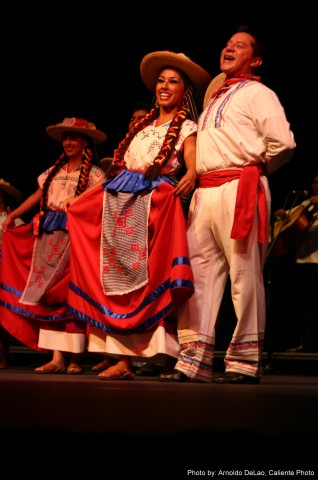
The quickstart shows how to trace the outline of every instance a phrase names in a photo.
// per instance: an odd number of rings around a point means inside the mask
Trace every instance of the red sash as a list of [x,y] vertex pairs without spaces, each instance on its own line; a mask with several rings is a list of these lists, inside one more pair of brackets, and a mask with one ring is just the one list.
[[258,241],[263,244],[267,244],[267,215],[266,196],[263,184],[260,180],[260,176],[264,174],[264,166],[259,165],[249,165],[242,168],[244,169],[230,169],[218,171],[214,171],[204,174],[199,177],[199,187],[206,188],[219,186],[234,179],[239,179],[233,224],[231,234],[231,238],[237,240],[248,241],[254,218],[255,207],[257,202],[259,214],[258,235]]

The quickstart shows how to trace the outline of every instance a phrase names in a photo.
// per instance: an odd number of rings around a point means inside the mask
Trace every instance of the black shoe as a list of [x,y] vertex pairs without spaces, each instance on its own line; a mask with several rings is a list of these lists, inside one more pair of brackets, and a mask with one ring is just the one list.
[[246,375],[236,372],[228,372],[223,375],[215,379],[214,382],[220,384],[259,384],[260,382],[260,377],[254,377]]
[[184,382],[188,380],[188,376],[183,373],[178,371],[178,370],[174,370],[170,373],[161,373],[158,378],[159,378],[160,381],[175,382]]
[[135,373],[135,375],[140,376],[146,376],[155,377],[159,375],[162,372],[163,368],[161,365],[153,364],[144,364],[143,366],[138,369]]

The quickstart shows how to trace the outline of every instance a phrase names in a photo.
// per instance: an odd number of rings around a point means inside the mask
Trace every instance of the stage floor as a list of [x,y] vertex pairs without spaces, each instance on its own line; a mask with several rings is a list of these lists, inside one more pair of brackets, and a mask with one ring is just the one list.
[[260,385],[233,385],[205,384],[192,382],[178,383],[161,382],[155,377],[136,377],[132,380],[101,381],[91,370],[88,362],[83,375],[51,375],[35,374],[34,369],[40,358],[31,356],[23,365],[16,361],[8,369],[0,371],[0,383],[1,479],[31,475],[37,478],[71,478],[87,476],[105,479],[183,479],[213,476],[217,478],[260,477],[282,474],[270,472],[288,471],[302,477],[301,471],[312,477],[318,475],[317,462],[317,437],[318,375],[314,374],[314,361],[317,357],[310,359],[311,367],[307,373],[304,361],[302,374],[271,369],[263,376]]

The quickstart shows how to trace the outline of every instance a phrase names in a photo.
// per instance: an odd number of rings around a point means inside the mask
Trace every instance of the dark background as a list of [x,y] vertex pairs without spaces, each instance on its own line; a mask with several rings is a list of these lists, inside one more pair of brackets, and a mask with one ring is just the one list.
[[145,54],[158,50],[168,50],[184,53],[208,71],[214,78],[219,72],[219,56],[221,50],[237,25],[247,24],[257,28],[265,40],[266,52],[261,72],[262,81],[277,93],[284,107],[296,139],[297,149],[293,159],[270,178],[274,208],[281,208],[289,191],[311,189],[312,178],[318,171],[315,141],[317,136],[314,115],[317,89],[313,67],[317,59],[317,25],[313,3],[301,1],[294,7],[289,1],[219,2],[197,2],[168,1],[164,2],[80,1],[39,1],[8,4],[1,17],[1,165],[0,176],[17,187],[27,196],[37,188],[36,177],[55,161],[62,147],[47,136],[45,128],[68,117],[78,116],[94,122],[97,127],[108,134],[108,140],[98,148],[99,157],[110,156],[126,132],[133,105],[138,101],[152,101],[152,96],[142,82],[139,70],[140,62]]

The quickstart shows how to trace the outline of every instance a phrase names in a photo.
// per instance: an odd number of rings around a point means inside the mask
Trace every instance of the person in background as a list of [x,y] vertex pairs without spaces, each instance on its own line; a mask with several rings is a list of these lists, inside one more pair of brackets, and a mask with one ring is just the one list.
[[[136,123],[147,115],[151,109],[151,106],[149,105],[145,102],[138,102],[134,105],[131,116],[129,120],[128,129],[129,132]],[[104,157],[100,159],[101,168],[106,172],[112,163],[113,161],[113,157]]]
[[[62,145],[63,151],[55,163],[38,177],[39,188],[19,206],[8,215],[3,225],[3,260],[7,267],[3,269],[1,298],[5,309],[5,316],[2,307],[2,324],[15,338],[30,347],[45,352],[53,352],[51,361],[35,369],[35,373],[50,374],[65,373],[73,374],[82,373],[81,360],[80,356],[86,349],[86,324],[73,317],[67,307],[67,294],[69,278],[69,236],[67,226],[67,216],[62,204],[66,198],[79,196],[89,187],[104,178],[104,172],[97,166],[98,160],[95,146],[106,140],[106,135],[96,128],[94,124],[83,119],[74,117],[65,119],[60,123],[46,128],[47,135]],[[31,224],[11,229],[17,217],[24,215],[38,205],[40,207]],[[65,352],[71,357],[67,369],[65,363]]]
[[113,161],[113,157],[104,157],[100,159],[100,166],[105,173],[107,173],[106,172]]
[[128,131],[131,131],[135,124],[137,123],[147,115],[151,109],[151,106],[144,102],[138,102],[134,105],[132,114],[129,121],[128,127]]
[[194,277],[195,293],[180,309],[178,332],[181,351],[173,373],[161,376],[162,381],[184,381],[190,379],[205,382],[213,381],[213,364],[215,345],[215,327],[228,275],[231,281],[231,294],[237,322],[225,355],[225,373],[215,377],[215,382],[237,384],[259,383],[262,372],[262,357],[266,316],[265,292],[263,274],[269,233],[271,198],[267,177],[289,161],[293,154],[296,144],[283,108],[276,94],[261,82],[255,72],[262,63],[263,48],[256,35],[247,27],[241,27],[229,39],[220,54],[220,68],[225,80],[212,94],[198,122],[196,165],[199,186],[195,191],[191,201],[187,231],[190,259]]
[[[68,298],[70,311],[79,318],[85,319],[89,325],[88,350],[105,353],[118,359],[117,363],[98,374],[100,380],[130,379],[134,377],[132,369],[132,360],[166,365],[175,363],[179,350],[177,335],[177,312],[181,304],[193,294],[192,272],[189,261],[186,234],[186,223],[180,198],[194,190],[197,175],[195,168],[195,156],[197,117],[196,99],[202,102],[203,94],[211,79],[208,73],[182,53],[160,51],[145,55],[140,66],[141,76],[146,86],[156,97],[156,104],[143,119],[135,124],[114,152],[114,161],[107,173],[107,181],[89,191],[80,199],[72,202],[68,209],[68,216],[71,244],[71,277]],[[79,251],[84,249],[86,256],[79,255]],[[89,276],[82,275],[88,268],[90,272]],[[94,233],[90,225],[96,225]]]
[[[6,219],[8,215],[14,208],[20,204],[23,198],[22,193],[8,182],[1,178],[0,179],[0,264],[2,267],[2,226]],[[9,361],[10,339],[11,340],[10,336],[7,331],[3,328],[0,321],[0,369],[5,369],[8,367]],[[20,218],[16,218],[14,222],[14,226],[22,225],[25,222]]]
[[[318,280],[318,174],[316,174],[313,180],[312,187],[312,195],[308,198],[299,203],[289,210],[280,209],[275,212],[275,218],[284,225],[290,223],[291,234],[291,239],[295,237],[296,243],[295,247],[293,251],[295,262],[294,284],[295,292],[292,296],[298,323],[300,327],[300,333],[298,345],[292,348],[285,350],[290,353],[299,353],[318,352],[318,321],[316,305],[316,300]],[[289,234],[286,229],[282,235]],[[288,242],[286,237],[286,246],[288,246]]]

